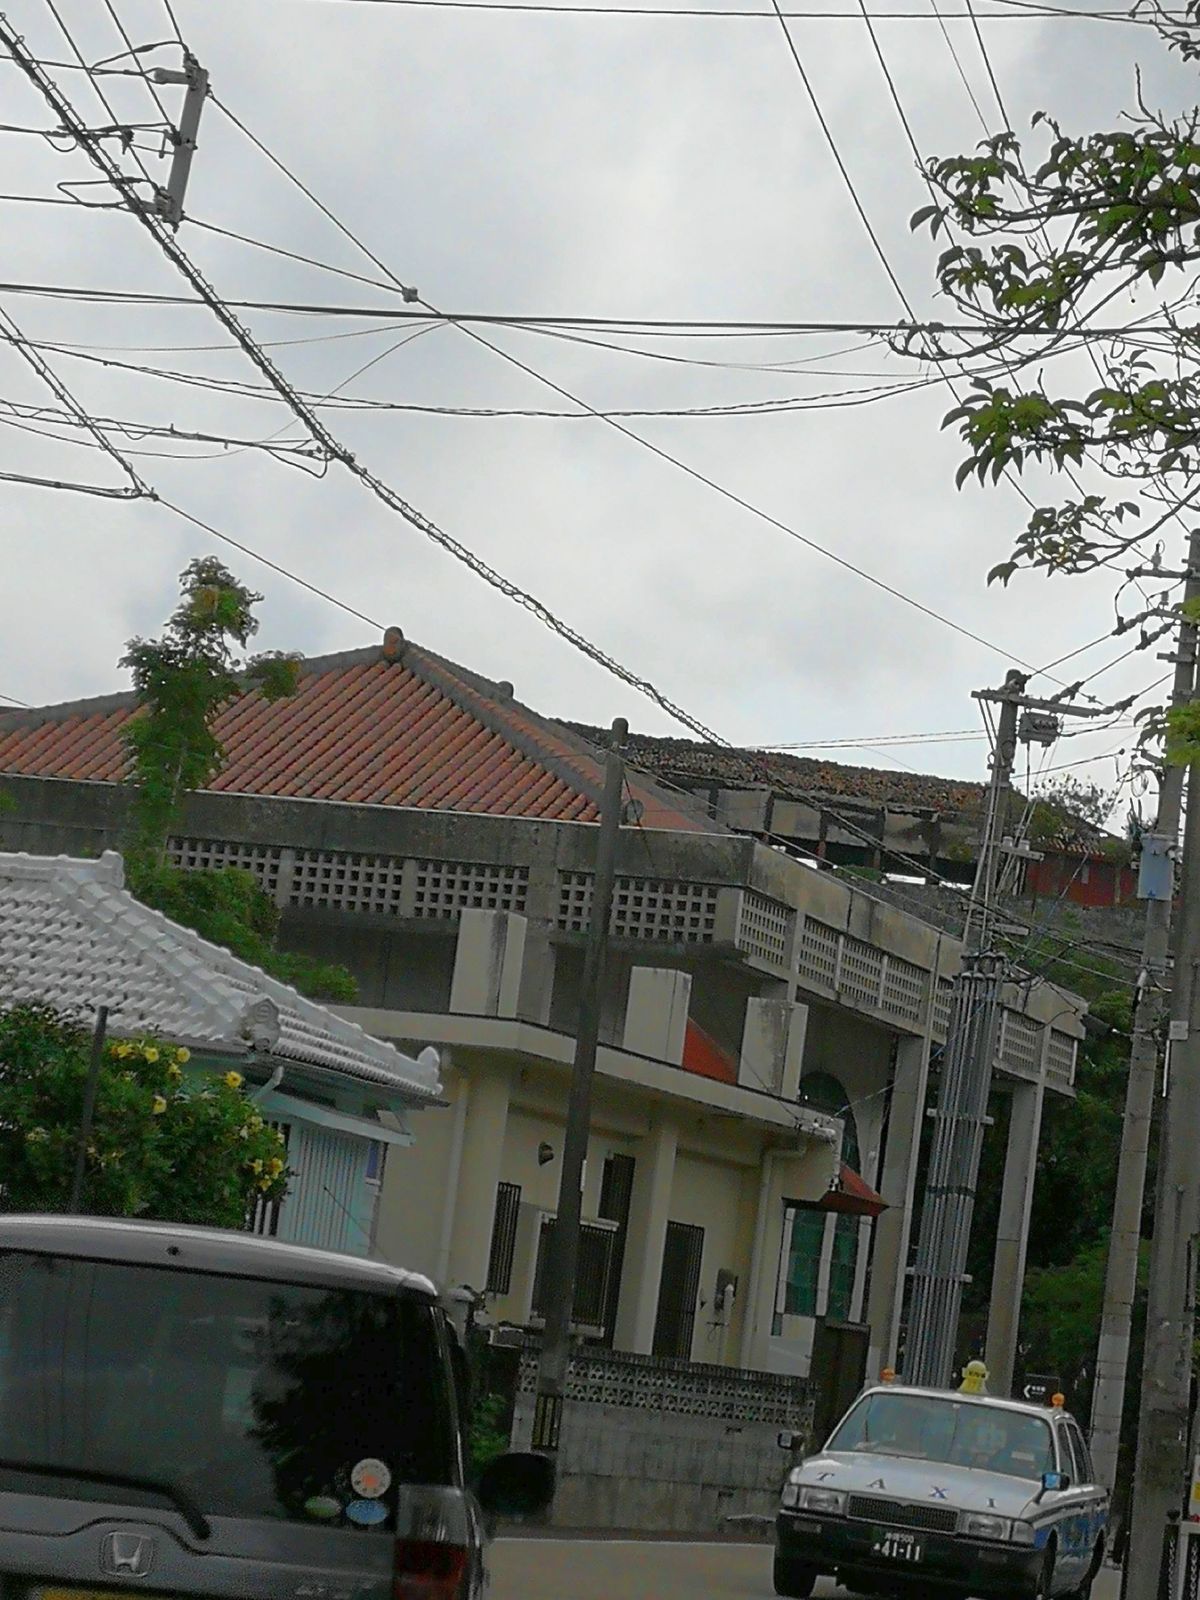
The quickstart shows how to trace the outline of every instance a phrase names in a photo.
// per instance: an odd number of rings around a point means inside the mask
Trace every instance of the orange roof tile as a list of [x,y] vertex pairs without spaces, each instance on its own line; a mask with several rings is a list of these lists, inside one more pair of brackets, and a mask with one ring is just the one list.
[[[585,822],[597,821],[603,784],[603,759],[585,739],[514,701],[506,690],[411,644],[404,644],[392,659],[378,648],[307,661],[296,694],[270,704],[258,691],[247,692],[220,712],[213,728],[225,751],[224,764],[209,789],[218,792]],[[0,774],[115,783],[126,778],[130,766],[123,736],[137,709],[132,695],[0,714]],[[641,806],[642,826],[691,831],[724,832],[696,803],[631,773],[628,792]]]

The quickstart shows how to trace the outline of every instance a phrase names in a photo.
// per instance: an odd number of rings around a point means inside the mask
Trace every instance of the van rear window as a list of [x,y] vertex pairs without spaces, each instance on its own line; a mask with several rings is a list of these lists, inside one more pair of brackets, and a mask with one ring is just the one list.
[[0,1254],[0,1461],[19,1462],[31,1470],[0,1472],[0,1489],[129,1504],[155,1503],[152,1492],[113,1488],[113,1477],[136,1477],[181,1489],[205,1515],[314,1521],[386,1531],[392,1526],[397,1485],[453,1483],[453,1424],[434,1310],[420,1297],[303,1285],[5,1251]]

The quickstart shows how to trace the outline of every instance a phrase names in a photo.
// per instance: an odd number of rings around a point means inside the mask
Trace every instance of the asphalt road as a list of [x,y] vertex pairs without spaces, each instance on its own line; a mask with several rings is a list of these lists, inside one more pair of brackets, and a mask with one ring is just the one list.
[[[763,1544],[700,1543],[516,1538],[498,1540],[492,1549],[492,1600],[773,1600],[770,1547]],[[1119,1592],[1119,1575],[1107,1568],[1094,1588],[1094,1600],[1115,1600]],[[825,1580],[815,1594],[849,1600],[847,1593]]]

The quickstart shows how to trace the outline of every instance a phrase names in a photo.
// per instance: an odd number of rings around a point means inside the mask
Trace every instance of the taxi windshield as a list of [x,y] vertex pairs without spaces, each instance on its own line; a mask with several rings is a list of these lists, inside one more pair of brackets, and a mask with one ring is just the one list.
[[968,1403],[949,1397],[896,1393],[876,1393],[864,1397],[847,1415],[827,1444],[828,1451],[890,1455],[995,1472],[1033,1481],[1055,1468],[1050,1425],[1038,1417],[974,1402]]

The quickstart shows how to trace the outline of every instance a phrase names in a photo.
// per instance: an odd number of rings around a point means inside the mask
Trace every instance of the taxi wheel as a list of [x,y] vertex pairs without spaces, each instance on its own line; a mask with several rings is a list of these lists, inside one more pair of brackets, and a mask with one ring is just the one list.
[[1056,1553],[1053,1546],[1047,1552],[1042,1568],[1035,1594],[1035,1600],[1052,1600],[1054,1571],[1056,1562]]
[[773,1575],[775,1593],[791,1600],[809,1600],[818,1575],[814,1569],[777,1553],[774,1558]]
[[1104,1559],[1104,1546],[1102,1540],[1096,1551],[1087,1578],[1068,1598],[1068,1600],[1091,1600],[1093,1585],[1103,1565]]

